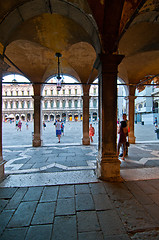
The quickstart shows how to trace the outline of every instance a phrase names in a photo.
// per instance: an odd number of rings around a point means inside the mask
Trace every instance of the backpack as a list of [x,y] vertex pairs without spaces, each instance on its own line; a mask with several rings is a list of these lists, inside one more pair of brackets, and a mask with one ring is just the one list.
[[124,134],[128,135],[126,134],[128,134],[128,129],[129,128],[125,127],[123,129]]

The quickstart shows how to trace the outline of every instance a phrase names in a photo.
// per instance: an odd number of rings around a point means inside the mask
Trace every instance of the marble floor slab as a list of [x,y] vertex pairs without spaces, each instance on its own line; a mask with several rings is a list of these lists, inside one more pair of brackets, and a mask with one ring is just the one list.
[[159,179],[159,167],[154,167],[150,168],[145,168],[129,169],[124,169],[120,171],[121,175],[122,178],[126,181],[131,181],[144,180]]
[[96,176],[93,170],[84,170],[82,171],[76,171],[62,172],[44,173],[24,174],[11,175],[6,178],[0,185],[0,187],[24,187],[39,186],[56,185],[71,184],[88,183],[93,182],[97,182],[99,181]]

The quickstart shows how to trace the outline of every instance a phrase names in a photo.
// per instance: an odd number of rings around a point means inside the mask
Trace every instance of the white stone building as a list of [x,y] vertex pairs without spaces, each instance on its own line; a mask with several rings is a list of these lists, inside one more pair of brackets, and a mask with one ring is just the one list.
[[[82,90],[82,86],[79,84],[73,83],[75,84],[63,84],[61,90],[57,92],[57,85],[49,82],[45,84],[43,89],[42,112],[42,119],[46,121],[53,121],[58,118],[68,121],[82,121],[82,110],[83,112],[82,103],[83,103],[82,96],[83,95]],[[22,84],[13,82],[13,84],[3,84],[2,91],[2,106],[3,112],[2,117],[4,122],[8,116],[12,114],[14,116],[14,120],[17,116],[23,120],[33,121],[34,116],[34,99],[32,98],[33,94],[33,88],[31,84]],[[90,121],[94,121],[97,120],[98,110],[98,85],[92,85],[90,88],[90,106],[89,111],[90,117]]]
[[143,124],[153,124],[156,116],[159,122],[159,88],[156,88],[156,86],[146,86],[144,90],[139,93],[140,92],[136,92],[136,95],[137,97],[135,101],[135,121],[138,122],[143,122]]

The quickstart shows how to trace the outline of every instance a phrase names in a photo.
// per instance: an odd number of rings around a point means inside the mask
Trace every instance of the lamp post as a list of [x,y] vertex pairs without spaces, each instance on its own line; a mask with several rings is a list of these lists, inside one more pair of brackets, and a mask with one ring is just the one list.
[[58,59],[58,71],[56,79],[57,77],[57,91],[60,91],[61,90],[61,86],[62,78],[60,75],[60,62],[59,58],[63,56],[62,55],[61,53],[56,53],[55,55]]

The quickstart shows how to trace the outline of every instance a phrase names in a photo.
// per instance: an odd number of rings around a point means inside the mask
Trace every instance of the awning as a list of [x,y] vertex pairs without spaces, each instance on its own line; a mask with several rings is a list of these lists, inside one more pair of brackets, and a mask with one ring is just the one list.
[[6,119],[14,119],[15,118],[13,114],[11,114],[7,116]]

